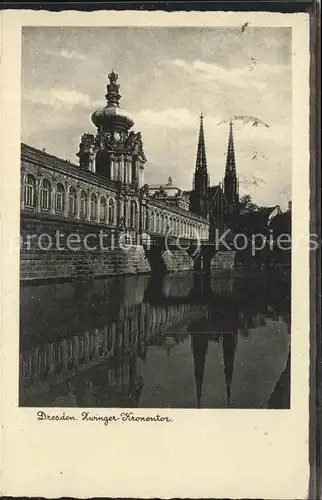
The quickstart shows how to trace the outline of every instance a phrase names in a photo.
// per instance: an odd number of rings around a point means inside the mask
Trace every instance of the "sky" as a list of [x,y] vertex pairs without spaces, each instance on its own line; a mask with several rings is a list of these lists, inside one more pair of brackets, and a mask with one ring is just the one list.
[[113,69],[119,76],[121,100],[119,105],[128,111],[135,123],[132,130],[141,131],[146,158],[145,181],[152,184],[164,184],[170,175],[175,185],[185,190],[191,189],[196,156],[200,111],[204,116],[204,122],[207,162],[211,185],[219,184],[224,175],[229,127],[226,121],[235,116],[255,116],[270,126],[255,126],[238,121],[234,121],[234,136],[237,174],[240,180],[240,195],[249,194],[258,205],[279,205],[284,209],[291,197],[292,137],[292,101],[291,28],[248,27],[242,32],[240,27],[229,28],[189,27],[169,28],[157,27],[24,27],[22,51],[22,142],[78,164],[77,153],[82,133],[95,133],[95,127],[91,121],[91,113],[104,105],[108,73]]

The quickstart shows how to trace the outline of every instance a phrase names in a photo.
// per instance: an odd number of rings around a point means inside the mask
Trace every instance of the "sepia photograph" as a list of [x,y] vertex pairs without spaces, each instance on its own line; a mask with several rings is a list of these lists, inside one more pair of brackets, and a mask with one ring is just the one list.
[[246,22],[240,26],[124,27],[22,26],[21,69],[20,287],[19,406],[49,408],[256,409],[291,409],[291,315],[292,127],[292,27],[255,27]]
[[315,363],[310,360],[310,264],[320,243],[309,220],[314,194],[310,188],[310,142],[310,72],[315,64],[310,55],[310,16],[306,13],[249,12],[75,11],[13,11],[1,12],[1,166],[0,170],[1,304],[1,495],[16,497],[59,498],[311,498],[309,484],[312,467],[309,444],[310,382]]

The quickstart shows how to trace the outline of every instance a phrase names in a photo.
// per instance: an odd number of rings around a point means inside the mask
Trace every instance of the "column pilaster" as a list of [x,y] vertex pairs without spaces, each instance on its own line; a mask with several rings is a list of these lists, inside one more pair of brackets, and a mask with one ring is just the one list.
[[96,222],[99,223],[100,223],[100,211],[101,205],[100,201],[101,199],[101,195],[100,192],[97,196],[96,211]]
[[110,169],[110,176],[111,180],[117,180],[116,170],[116,166],[115,157],[116,156],[112,155],[110,157],[111,162]]
[[89,189],[87,192],[87,207],[86,220],[89,221],[91,220],[91,193]]
[[120,181],[123,183],[125,183],[125,179],[124,162],[124,158],[122,154],[119,158],[119,163],[120,177]]
[[131,185],[133,181],[132,176],[132,163],[131,159],[132,160],[131,156],[128,156],[127,159],[128,178],[129,185],[130,183]]
[[77,219],[80,219],[80,196],[81,190],[79,189],[77,189],[76,196],[76,213],[75,215]]
[[65,190],[64,195],[64,204],[63,215],[66,219],[68,217],[69,205],[69,186],[64,186]]

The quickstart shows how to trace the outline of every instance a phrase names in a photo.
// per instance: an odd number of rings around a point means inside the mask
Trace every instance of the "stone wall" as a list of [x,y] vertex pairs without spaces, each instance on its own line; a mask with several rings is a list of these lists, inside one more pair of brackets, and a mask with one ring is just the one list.
[[162,255],[162,259],[164,266],[166,272],[173,272],[193,270],[194,266],[194,262],[187,252],[181,249],[175,249],[171,250],[166,250]]
[[[117,234],[109,232],[106,227],[82,223],[72,223],[68,221],[36,219],[22,217],[21,224],[20,279],[24,282],[31,282],[37,280],[44,281],[58,279],[77,279],[94,278],[102,276],[132,275],[142,273],[149,273],[151,269],[143,247],[136,243],[127,248],[119,246]],[[71,248],[66,245],[67,237],[71,235],[82,243],[74,243]],[[100,245],[99,233],[101,229],[104,233],[103,245]],[[59,245],[57,245],[57,230],[62,235],[59,240]],[[83,242],[87,236],[87,245],[93,249],[85,248]],[[44,249],[49,246],[50,240],[52,244],[50,248]]]
[[235,267],[235,259],[236,251],[232,251],[226,250],[228,251],[218,251],[215,256],[211,259],[210,264],[210,268],[213,269],[231,269]]

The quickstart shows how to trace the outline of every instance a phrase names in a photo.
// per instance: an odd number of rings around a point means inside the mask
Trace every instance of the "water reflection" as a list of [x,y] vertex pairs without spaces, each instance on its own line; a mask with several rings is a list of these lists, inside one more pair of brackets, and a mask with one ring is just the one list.
[[290,404],[290,285],[288,276],[275,275],[258,278],[205,276],[190,274],[168,275],[162,278],[144,276],[95,281],[86,283],[70,283],[21,288],[21,304],[20,405],[25,406],[68,407],[217,408],[288,408]]

